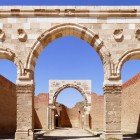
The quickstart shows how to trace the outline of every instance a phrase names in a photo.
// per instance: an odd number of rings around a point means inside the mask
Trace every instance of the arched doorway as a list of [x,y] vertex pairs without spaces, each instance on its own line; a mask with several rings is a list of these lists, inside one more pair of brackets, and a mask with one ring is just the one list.
[[65,88],[60,92],[56,98],[55,105],[55,111],[56,109],[55,116],[55,127],[58,128],[58,129],[67,127],[72,128],[83,128],[84,116],[84,99],[80,92],[77,89],[73,88]]
[[48,116],[49,114],[48,121],[49,126],[48,124],[49,129],[54,129],[55,127],[55,122],[56,108],[55,110],[56,106],[56,101],[57,97],[61,91],[67,88],[71,88],[70,87],[77,89],[80,92],[84,99],[84,119],[83,117],[84,121],[84,126],[82,127],[87,128],[89,128],[89,118],[91,103],[91,81],[89,80],[53,80],[49,81],[49,109]]
[[[60,38],[64,36],[71,36],[69,35],[75,36],[84,40],[89,43],[90,41],[90,45],[93,47],[94,47],[97,54],[102,61],[101,62],[101,63],[105,63],[107,65],[104,67],[109,67],[108,62],[106,61],[110,60],[106,58],[110,57],[109,54],[108,49],[107,51],[103,43],[99,38],[99,36],[94,36],[94,33],[91,32],[86,29],[86,32],[84,28],[81,28],[81,26],[73,24],[63,24],[65,25],[56,26],[56,30],[55,28],[53,28],[49,30],[49,34],[51,34],[53,38],[48,41],[48,32],[45,33],[47,34],[41,35],[45,37],[41,38],[43,39],[39,38],[43,41],[37,41],[32,48],[32,49],[29,55],[28,60],[26,64],[26,68],[31,70],[34,71],[35,66],[38,59],[37,59],[40,55],[43,50],[47,48],[45,45],[47,45],[54,40],[58,38]],[[57,36],[61,31],[59,33],[59,29],[62,29],[64,34],[61,35],[63,36]],[[85,35],[80,36],[78,35],[81,34],[82,29]],[[75,30],[75,32],[71,32],[71,30]],[[91,78],[87,78],[85,79],[89,79]],[[89,114],[86,115],[89,116]],[[61,77],[60,79],[62,79]],[[58,31],[57,29],[58,28]],[[94,46],[95,44],[95,47]],[[102,64],[101,65],[102,67]],[[102,82],[103,84],[103,81]],[[102,84],[101,85],[102,87]]]

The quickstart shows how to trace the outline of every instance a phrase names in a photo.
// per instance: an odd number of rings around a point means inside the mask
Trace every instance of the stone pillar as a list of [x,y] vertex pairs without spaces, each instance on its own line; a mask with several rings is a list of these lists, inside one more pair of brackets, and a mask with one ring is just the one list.
[[53,108],[51,112],[52,118],[52,129],[51,127],[52,130],[55,129],[55,110]]
[[34,96],[34,84],[30,81],[26,80],[28,81],[22,81],[18,82],[16,87],[17,99],[17,129],[15,135],[15,140],[33,140],[34,138],[34,134],[33,130],[34,130],[33,122],[34,118],[33,120],[34,114],[33,110]]
[[121,126],[121,92],[122,88],[121,90],[121,85],[105,85],[104,88],[104,135],[103,133],[104,139],[112,138],[116,138],[120,140],[122,139]]
[[51,109],[49,105],[48,110],[48,129],[51,130],[52,119],[51,118]]
[[55,129],[55,123],[54,125],[55,119],[54,121],[55,117],[55,112],[54,108],[56,108],[54,106],[50,105],[48,109],[49,109],[48,122],[49,130]]
[[90,111],[90,106],[85,106],[84,109],[84,128],[86,129],[90,129],[89,121]]
[[84,127],[85,129],[89,129],[90,128],[89,125],[89,112],[85,112]]
[[47,126],[46,130],[49,130],[49,107],[47,107]]

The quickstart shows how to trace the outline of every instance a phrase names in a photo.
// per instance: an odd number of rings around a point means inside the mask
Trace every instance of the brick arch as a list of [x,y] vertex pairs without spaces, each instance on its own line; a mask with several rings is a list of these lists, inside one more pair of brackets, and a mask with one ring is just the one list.
[[18,78],[23,75],[24,69],[23,65],[19,59],[17,57],[14,52],[11,51],[13,50],[8,49],[0,48],[0,59],[6,59],[12,61],[17,67],[17,78]]
[[95,33],[91,30],[83,26],[78,24],[68,23],[66,24],[61,24],[53,27],[46,31],[38,37],[36,41],[31,49],[31,51],[28,56],[28,58],[26,64],[26,69],[28,69],[34,71],[35,66],[36,64],[36,60],[42,51],[49,43],[58,38],[66,36],[74,36],[86,41],[88,43],[93,47],[94,47],[96,51],[99,55],[103,63],[104,62],[109,61],[110,54],[106,47],[105,46],[103,41],[99,38],[98,34]]
[[126,61],[133,60],[140,60],[140,49],[132,49],[134,50],[130,50],[124,53],[121,58],[120,58],[118,63],[116,67],[116,71],[117,75],[119,75],[121,78],[121,70],[123,65]]
[[50,80],[49,83],[49,104],[54,106],[56,101],[57,96],[58,96],[61,91],[67,88],[73,88],[79,91],[83,97],[84,99],[85,105],[86,107],[90,107],[91,103],[91,94],[90,96],[91,90],[91,81],[89,80]]

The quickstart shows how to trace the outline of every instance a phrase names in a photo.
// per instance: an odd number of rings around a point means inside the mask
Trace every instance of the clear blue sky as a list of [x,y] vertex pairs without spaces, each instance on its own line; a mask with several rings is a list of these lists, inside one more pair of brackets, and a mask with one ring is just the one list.
[[[75,37],[64,37],[54,41],[47,46],[42,53],[38,59],[35,71],[35,77],[36,87],[35,94],[41,93],[48,92],[48,81],[51,79],[87,79],[92,80],[92,91],[102,95],[103,71],[101,61],[99,57],[93,48],[88,44],[84,41]],[[140,0],[121,0],[123,1],[115,0],[101,0],[69,0],[71,1],[65,0],[23,0],[0,0],[0,5],[140,5]],[[82,100],[82,97],[79,92],[73,89],[64,89],[58,97],[58,101],[65,104],[70,107],[71,107],[78,101]],[[126,81],[140,71],[140,61],[130,61],[125,63],[122,70],[122,81]],[[0,62],[0,73],[15,83],[16,77],[16,68],[14,64],[8,61],[2,60]]]
[[3,5],[140,5],[140,0],[0,0],[0,4]]

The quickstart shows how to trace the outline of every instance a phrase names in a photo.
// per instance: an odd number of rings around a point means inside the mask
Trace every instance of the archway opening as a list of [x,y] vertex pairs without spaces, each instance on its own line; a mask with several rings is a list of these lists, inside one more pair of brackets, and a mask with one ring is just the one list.
[[[49,97],[48,93],[49,81],[50,79],[67,80],[91,80],[92,82],[91,88],[94,93],[94,95],[91,95],[91,99],[97,93],[97,97],[98,99],[98,95],[102,95],[103,91],[102,92],[103,78],[103,65],[98,53],[86,42],[76,37],[70,36],[65,36],[67,37],[63,37],[59,38],[48,44],[46,48],[44,48],[41,54],[37,60],[36,62],[35,73],[35,92],[36,96],[35,99],[35,103],[36,121],[41,121],[39,122],[34,122],[37,124],[35,128],[38,128],[43,129],[44,127],[48,127],[49,124],[44,124],[43,117],[43,112],[42,114],[40,113],[41,109],[41,105],[38,109],[40,103],[43,107],[46,103],[46,106],[48,106],[48,101]],[[92,117],[94,113],[92,111],[91,113],[91,117]],[[103,113],[103,109],[99,111]],[[93,101],[92,106],[94,106],[94,102]],[[43,100],[46,99],[46,102]],[[103,125],[102,128],[100,129],[103,129]],[[96,100],[95,97],[94,100]],[[98,106],[97,109],[99,108]]]
[[74,88],[69,88],[62,90],[56,98],[55,107],[56,107],[55,118],[55,127],[69,127],[78,128],[83,127],[83,122],[82,118],[84,114],[84,99],[80,92]]
[[16,83],[17,72],[16,65],[12,62],[8,60],[4,59],[1,59],[0,62],[0,139],[5,139],[14,138],[14,137],[16,130],[16,96],[16,87],[15,83]]
[[[69,108],[73,108],[78,102],[83,102],[84,100],[83,96],[81,94],[77,89],[73,88],[67,88],[63,90],[62,90],[58,96],[57,95],[56,102],[64,105]],[[70,99],[71,102],[69,102]]]
[[140,138],[140,93],[139,95],[140,89],[140,60],[128,60],[130,61],[126,61],[122,68],[122,69],[121,73],[123,82],[122,89],[122,124],[122,131],[125,137],[136,138]]

